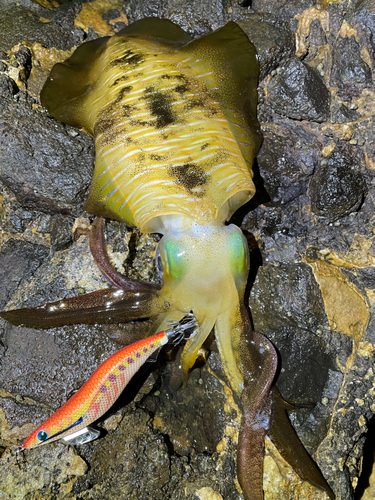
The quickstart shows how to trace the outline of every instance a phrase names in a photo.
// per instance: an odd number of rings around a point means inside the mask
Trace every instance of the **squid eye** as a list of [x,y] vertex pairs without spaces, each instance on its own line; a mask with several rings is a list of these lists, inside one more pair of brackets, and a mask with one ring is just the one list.
[[158,245],[156,252],[156,257],[155,255],[156,262],[156,266],[160,277],[164,276],[163,275],[163,269],[162,258],[161,258],[159,246]]
[[48,435],[47,432],[46,432],[42,430],[43,431],[39,431],[37,435],[37,439],[40,441],[44,441],[48,439]]

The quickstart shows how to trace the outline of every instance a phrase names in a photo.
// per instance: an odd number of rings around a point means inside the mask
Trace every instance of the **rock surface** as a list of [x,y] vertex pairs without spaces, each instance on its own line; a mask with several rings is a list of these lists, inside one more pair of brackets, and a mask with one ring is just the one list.
[[[52,64],[68,57],[72,48],[87,40],[114,33],[129,23],[149,15],[171,19],[194,36],[205,34],[233,20],[239,23],[257,47],[260,62],[259,113],[264,139],[254,171],[258,194],[232,218],[248,233],[251,248],[250,305],[255,328],[268,336],[281,354],[277,386],[286,400],[312,404],[289,414],[296,431],[336,493],[337,500],[359,500],[367,482],[372,448],[365,444],[367,430],[373,428],[375,408],[375,335],[373,313],[375,306],[374,180],[375,164],[374,118],[375,114],[374,63],[375,12],[372,1],[283,0],[242,2],[223,0],[202,3],[197,0],[139,1],[104,0],[61,2],[41,0],[0,1],[0,309],[35,305],[107,286],[90,255],[86,233],[90,220],[83,208],[93,168],[94,142],[83,132],[54,121],[40,105],[38,95]],[[193,371],[187,390],[175,392],[168,388],[174,366],[165,360],[148,366],[137,375],[110,413],[101,419],[102,437],[93,443],[69,449],[58,443],[28,452],[24,466],[17,464],[12,448],[80,387],[100,362],[118,349],[100,325],[66,327],[43,332],[0,323],[0,499],[162,499],[241,500],[235,463],[240,411],[224,376],[218,354],[213,350],[205,365]],[[154,262],[158,238],[111,222],[107,229],[109,247],[117,267],[133,278],[154,281],[159,279]],[[264,475],[265,500],[324,499],[326,495],[300,480],[268,441]]]

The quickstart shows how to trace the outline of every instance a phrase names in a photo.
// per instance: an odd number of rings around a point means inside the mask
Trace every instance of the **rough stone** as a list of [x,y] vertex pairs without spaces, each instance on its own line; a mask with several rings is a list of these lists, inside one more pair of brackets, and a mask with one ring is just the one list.
[[256,47],[260,68],[259,81],[263,80],[269,72],[275,69],[282,60],[292,56],[295,50],[294,39],[287,23],[283,22],[276,16],[269,14],[248,13],[242,9],[236,9],[233,14],[233,20],[239,24],[244,31],[248,34],[249,38]]
[[0,291],[0,307],[3,308],[18,286],[28,278],[39,266],[43,260],[49,253],[49,249],[45,246],[40,246],[24,241],[9,239],[6,244],[1,247],[0,254],[0,281],[2,285]]
[[4,74],[0,74],[0,95],[5,98],[9,98],[18,93],[18,87],[14,80]]
[[125,11],[130,21],[132,22],[145,17],[156,17],[167,18],[176,23],[186,31],[196,36],[200,36],[218,28],[230,20],[230,16],[229,11],[231,7],[231,0],[217,0],[207,3],[203,3],[198,0],[190,0],[187,2],[183,0],[154,0],[141,4],[136,0],[131,0],[125,4]]
[[345,38],[339,37],[333,49],[333,60],[331,78],[331,86],[338,86],[338,92],[340,96],[348,100],[355,96],[359,96],[364,88],[372,86],[372,82],[371,69],[361,57],[360,46],[356,41],[353,35],[350,38],[346,37]]
[[330,94],[319,75],[316,71],[296,58],[289,60],[276,76],[271,80],[268,86],[268,100],[272,108],[278,113],[284,116],[298,120],[310,120],[319,122],[326,121],[329,116]]
[[[75,139],[68,132],[69,128],[53,120],[35,108],[35,102],[23,92],[18,92],[19,99],[15,100],[0,96],[0,180],[13,192],[24,207],[43,211],[47,213],[79,213],[81,210],[90,181],[93,167],[93,143],[91,138],[84,133],[79,133]],[[35,183],[36,175],[40,181]]]
[[252,0],[251,6],[255,12],[268,12],[273,14],[287,21],[292,21],[298,13],[315,5],[317,3],[313,0],[278,0],[271,2],[267,0]]
[[258,162],[260,174],[264,181],[264,187],[273,203],[271,204],[286,204],[306,192],[309,179],[318,165],[319,159],[318,155],[320,146],[315,135],[304,129],[302,127],[297,130],[292,126],[284,123],[280,124],[265,125],[263,131],[264,140],[257,160]]
[[69,30],[63,28],[58,22],[46,23],[40,21],[40,17],[48,16],[48,10],[42,8],[36,5],[34,9],[29,9],[29,4],[25,5],[16,4],[2,0],[0,3],[0,9],[2,13],[0,20],[0,49],[5,51],[9,50],[17,44],[25,40],[31,43],[35,42],[40,43],[47,47],[55,47],[61,49],[70,48],[80,42],[76,34],[74,27]]
[[51,245],[53,249],[57,251],[66,249],[70,246],[73,241],[72,228],[73,230],[74,219],[57,214],[58,215],[53,216],[51,222]]
[[330,221],[334,221],[358,209],[362,202],[367,191],[366,183],[362,173],[357,167],[355,159],[351,157],[349,148],[342,146],[338,146],[328,158],[326,164],[322,165],[317,169],[312,178],[309,185],[309,194],[311,201],[312,211],[317,215],[325,217]]

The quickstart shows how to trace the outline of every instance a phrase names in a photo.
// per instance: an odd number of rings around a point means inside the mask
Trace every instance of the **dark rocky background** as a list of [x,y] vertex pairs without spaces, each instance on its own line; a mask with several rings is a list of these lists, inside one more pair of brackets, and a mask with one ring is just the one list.
[[[93,140],[84,133],[53,120],[39,104],[38,94],[52,64],[69,56],[71,50],[85,40],[114,33],[129,23],[149,15],[170,19],[195,36],[201,36],[233,20],[239,23],[257,48],[260,64],[259,113],[264,139],[254,170],[258,195],[235,215],[233,220],[247,232],[251,248],[250,304],[255,328],[272,339],[280,354],[278,387],[286,400],[312,403],[311,407],[291,412],[290,417],[305,446],[313,456],[340,500],[375,498],[371,475],[375,398],[375,334],[372,314],[375,306],[375,226],[374,207],[375,148],[374,119],[375,9],[373,0],[256,0],[240,3],[235,0],[124,0],[96,0],[92,2],[56,0],[0,0],[0,309],[34,305],[107,286],[90,256],[86,234],[90,219],[83,209],[94,161]],[[117,349],[101,326],[79,326],[43,331],[13,327],[0,322],[0,499],[164,499],[237,500],[242,497],[236,478],[235,458],[240,412],[225,379],[217,353],[210,354],[207,364],[193,371],[187,391],[172,392],[167,384],[173,367],[161,359],[138,375],[109,414],[100,421],[103,438],[78,448],[55,444],[28,452],[23,463],[17,465],[12,447],[27,435],[80,387],[97,365]],[[154,259],[158,236],[145,236],[112,222],[108,227],[108,240],[114,261],[130,277],[157,280]],[[322,499],[326,496],[300,480],[267,441],[264,479],[265,499]]]

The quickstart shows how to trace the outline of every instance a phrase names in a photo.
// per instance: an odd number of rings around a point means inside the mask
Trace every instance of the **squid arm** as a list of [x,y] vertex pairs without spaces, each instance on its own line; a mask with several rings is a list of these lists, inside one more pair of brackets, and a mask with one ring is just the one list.
[[[97,217],[93,224],[90,235],[90,248],[94,258],[101,272],[116,288],[105,289],[75,297],[65,299],[50,303],[34,308],[29,308],[0,312],[0,317],[17,326],[22,325],[27,327],[44,329],[73,324],[93,324],[100,323],[104,324],[125,323],[142,318],[148,318],[164,312],[169,308],[169,304],[161,298],[157,286],[149,283],[141,282],[125,277],[114,268],[110,262],[106,248],[104,233],[104,223],[102,217]],[[123,335],[118,335],[119,343],[127,343],[129,338],[134,339],[137,334],[139,339],[145,330],[140,327],[137,333],[137,327],[130,326],[122,328]]]
[[246,308],[242,306],[241,313],[244,329],[244,335],[240,343],[240,353],[241,365],[244,375],[244,387],[241,397],[242,409],[243,413],[239,436],[237,461],[238,473],[238,478],[244,493],[245,500],[263,500],[263,477],[264,443],[267,434],[271,439],[282,456],[300,477],[314,486],[326,492],[331,500],[335,500],[335,495],[299,439],[288,418],[287,412],[292,406],[283,400],[276,386],[272,384],[277,365],[277,354],[271,343],[263,335],[252,331]]

